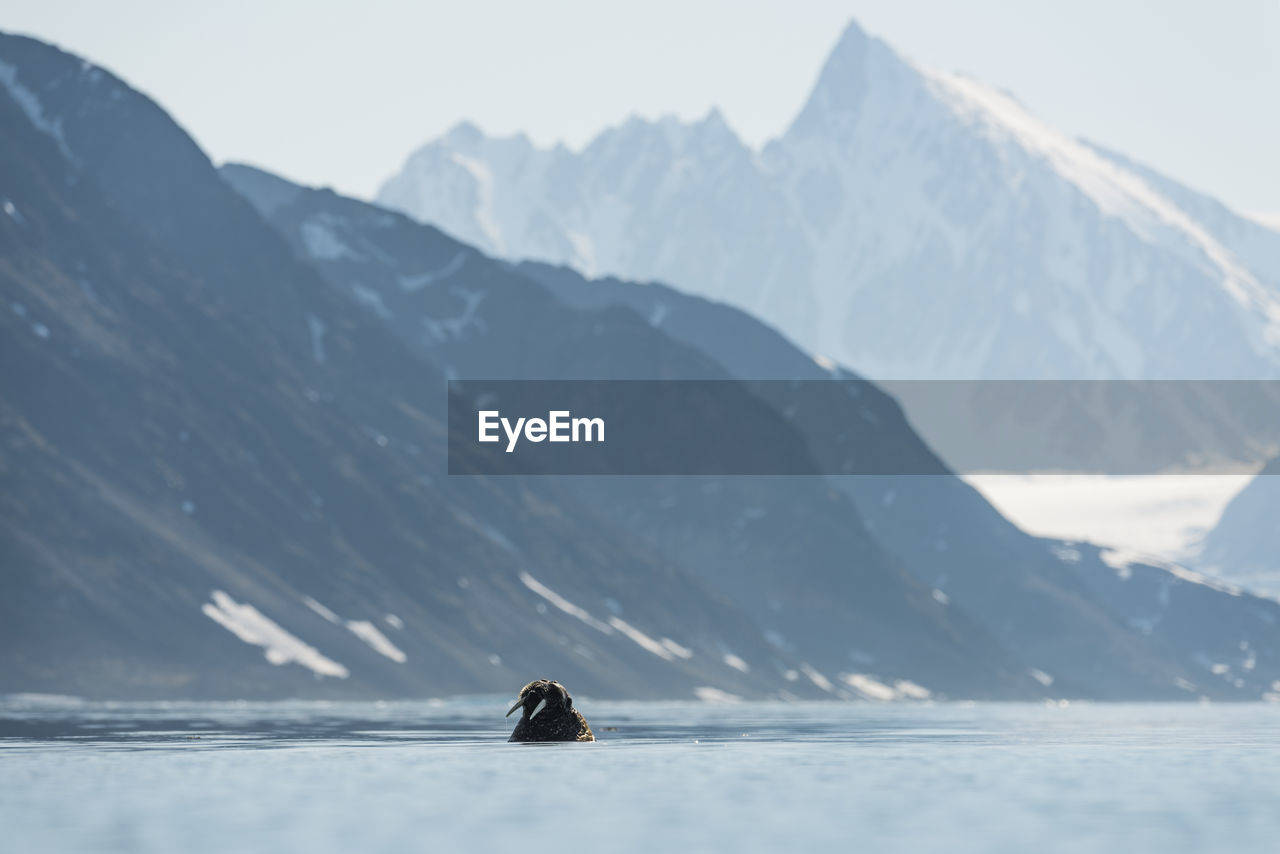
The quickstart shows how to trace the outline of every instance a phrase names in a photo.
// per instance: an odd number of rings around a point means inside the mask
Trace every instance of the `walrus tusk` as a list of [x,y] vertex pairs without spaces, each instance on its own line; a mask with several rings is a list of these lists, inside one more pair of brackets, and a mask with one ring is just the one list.
[[516,709],[520,708],[523,704],[523,699],[520,699],[510,708],[504,717],[509,717]]
[[534,719],[547,705],[547,701],[544,697],[532,711],[529,716],[530,720]]

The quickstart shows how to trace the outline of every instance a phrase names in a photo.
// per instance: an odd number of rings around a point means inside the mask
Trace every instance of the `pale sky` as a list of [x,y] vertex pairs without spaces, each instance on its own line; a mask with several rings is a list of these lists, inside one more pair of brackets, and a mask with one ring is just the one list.
[[169,0],[4,0],[0,29],[34,35],[100,63],[158,100],[216,160],[251,162],[295,179],[368,199],[414,148],[466,118],[492,133],[526,132],[537,142],[581,146],[601,129],[633,114],[698,118],[717,105],[734,128],[755,146],[780,133],[799,109],[825,57],[850,18],[922,64],[968,73],[1012,93],[1053,125],[1129,154],[1246,212],[1280,213],[1280,0],[1078,0],[1050,3],[1039,0],[791,0],[654,0],[628,4],[583,0],[486,0],[430,2],[286,0],[186,3]]

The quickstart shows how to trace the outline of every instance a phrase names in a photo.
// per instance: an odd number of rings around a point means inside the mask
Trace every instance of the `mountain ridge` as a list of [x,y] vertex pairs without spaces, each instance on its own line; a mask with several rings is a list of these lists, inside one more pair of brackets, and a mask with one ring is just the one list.
[[[825,415],[861,429],[805,434],[827,471],[839,471],[841,458],[932,453],[911,431],[898,404],[874,386],[833,364],[821,365],[746,312],[656,283],[641,284],[612,279],[587,280],[570,269],[526,262],[508,268],[522,277],[482,276],[479,266],[463,266],[432,282],[436,295],[402,289],[403,273],[423,263],[413,258],[430,250],[433,269],[463,246],[435,228],[326,191],[306,190],[270,219],[292,245],[359,304],[383,317],[411,344],[440,354],[462,377],[645,378],[694,379],[730,375],[749,380],[839,379],[851,386],[848,407]],[[1225,607],[1214,589],[1159,567],[1113,567],[1086,545],[1038,540],[1019,531],[934,457],[935,476],[829,478],[833,490],[852,499],[870,534],[904,563],[936,603],[963,610],[1022,660],[1023,668],[1067,695],[1189,697],[1191,690],[1217,692],[1218,675],[1205,683],[1200,659],[1209,655],[1235,677],[1236,630],[1244,625],[1255,649],[1270,650],[1265,620],[1246,605]],[[829,574],[830,560],[737,535],[705,537],[716,530],[749,531],[787,516],[784,477],[758,489],[752,479],[577,479],[570,487],[694,570],[756,609],[761,595],[767,607],[751,612],[785,640],[794,640],[787,586],[820,589],[833,602],[846,595]],[[613,308],[711,357],[715,363],[617,359],[633,347],[630,335],[597,352],[589,342],[577,346],[586,358],[567,363],[547,358],[539,340],[576,341],[574,326],[548,307],[521,301],[532,280],[546,287],[565,305],[590,312]],[[440,326],[452,292],[466,290],[477,307],[468,325],[445,338],[420,332]],[[353,252],[342,256],[315,253],[306,232],[321,221]],[[885,664],[885,647],[861,642],[848,654],[872,672]],[[257,170],[229,164],[222,174],[253,200]],[[770,400],[781,411],[803,411],[807,401],[784,397],[788,383],[778,383]],[[798,650],[829,674],[833,659],[806,644]],[[1260,653],[1243,685],[1263,678],[1270,651]],[[766,567],[780,563],[800,573],[788,583]],[[858,565],[872,559],[853,541],[846,542]],[[1106,582],[1120,571],[1135,580],[1118,586]],[[728,559],[734,564],[730,575],[711,571]],[[515,323],[501,308],[520,304]],[[912,682],[931,688],[929,675],[915,675]],[[742,558],[759,550],[763,567]],[[838,638],[825,639],[839,656]],[[1218,637],[1228,624],[1229,643]],[[795,522],[792,533],[811,529]]]
[[[1222,593],[1155,568],[1100,573],[1087,555],[1038,567],[1018,589],[1006,584],[1019,567],[965,562],[966,588],[936,572],[963,543],[970,521],[941,505],[934,515],[913,512],[914,496],[870,493],[861,510],[824,479],[709,479],[695,483],[458,479],[444,476],[445,376],[588,374],[607,377],[708,375],[729,380],[740,354],[707,355],[712,342],[667,335],[690,302],[669,289],[622,284],[601,294],[616,305],[578,308],[554,295],[591,282],[549,284],[389,211],[256,174],[255,208],[156,105],[78,58],[31,40],[0,35],[0,58],[40,106],[36,122],[9,80],[0,95],[6,203],[0,221],[3,375],[0,391],[0,459],[7,479],[0,506],[7,595],[0,603],[0,686],[102,697],[433,696],[501,690],[549,667],[595,696],[868,697],[1257,697],[1276,672],[1276,604]],[[823,450],[836,455],[875,448],[930,454],[888,397],[856,379],[847,415],[860,429]],[[738,327],[784,352],[769,363],[816,366],[772,330],[741,314]],[[887,523],[906,527],[914,571],[885,547]],[[1002,588],[1011,599],[977,619],[971,604]],[[671,303],[627,305],[621,290]],[[1055,674],[1029,669],[1053,656]]]
[[[782,675],[798,663],[771,646],[742,612],[548,482],[508,488],[483,477],[451,481],[444,472],[445,382],[440,368],[414,356],[306,265],[218,175],[200,149],[151,101],[88,63],[33,39],[0,35],[0,58],[58,133],[50,136],[8,85],[0,89],[5,209],[1,217],[0,456],[7,486],[0,496],[0,532],[6,595],[0,599],[0,689],[106,698],[337,698],[503,692],[549,667],[593,695],[693,697],[702,686],[741,696],[826,694]],[[758,666],[748,672],[724,662],[721,645]]]
[[917,65],[851,23],[825,64],[809,97],[788,129],[757,151],[728,138],[719,149],[689,145],[699,124],[634,119],[600,134],[578,153],[523,145],[518,156],[473,128],[464,141],[447,136],[418,150],[378,193],[379,202],[432,223],[505,257],[570,265],[587,274],[659,281],[747,309],[814,354],[826,355],[873,378],[1060,378],[1275,378],[1280,371],[1280,249],[1260,237],[1246,260],[1215,237],[1245,220],[1223,207],[1210,229],[1176,203],[1149,176],[1047,126],[1011,98],[966,78]]

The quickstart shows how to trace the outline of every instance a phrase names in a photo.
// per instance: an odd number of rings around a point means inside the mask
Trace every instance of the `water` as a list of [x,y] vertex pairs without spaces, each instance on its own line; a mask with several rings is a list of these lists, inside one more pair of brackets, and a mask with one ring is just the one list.
[[1280,846],[1280,706],[941,704],[937,705],[578,703],[602,740],[595,744],[509,745],[505,698],[400,703],[78,704],[45,699],[0,698],[0,851],[521,851],[806,851],[1089,852],[1276,851]]

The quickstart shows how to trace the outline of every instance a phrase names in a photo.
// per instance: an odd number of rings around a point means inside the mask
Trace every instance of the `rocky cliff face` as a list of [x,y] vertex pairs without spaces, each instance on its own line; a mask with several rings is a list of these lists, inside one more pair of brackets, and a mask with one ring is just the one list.
[[[427,696],[509,690],[537,674],[559,674],[594,695],[692,697],[705,686],[740,695],[825,693],[783,677],[798,664],[773,648],[746,614],[555,485],[444,476],[445,382],[440,367],[417,356],[294,255],[160,108],[106,72],[31,39],[0,37],[4,215],[0,216],[2,319],[3,500],[0,505],[5,595],[0,603],[0,691],[43,691],[107,697]],[[749,672],[725,664],[723,647],[758,665]]]
[[[971,681],[974,661],[996,663],[1000,672],[1032,679],[1041,691],[1061,696],[1126,697],[1262,696],[1278,674],[1267,652],[1245,673],[1237,633],[1242,626],[1253,649],[1271,649],[1273,605],[1248,597],[1239,599],[1168,568],[1112,566],[1086,547],[1031,538],[1009,523],[929,452],[888,395],[838,367],[820,365],[776,332],[744,312],[656,284],[585,278],[567,268],[532,264],[498,265],[428,226],[360,202],[289,185],[256,170],[229,166],[222,173],[271,220],[299,254],[419,352],[445,363],[458,378],[609,378],[844,380],[850,392],[834,411],[825,397],[822,420],[798,417],[814,403],[804,397],[806,385],[775,384],[768,400],[802,435],[824,471],[839,471],[852,460],[881,459],[933,476],[821,478],[570,478],[563,485],[752,615],[775,644],[803,658],[809,672],[838,691],[902,681],[953,697],[957,689],[946,671],[958,668]],[[1226,663],[1238,686],[1209,668]],[[333,239],[313,240],[321,224]],[[1120,573],[1138,580],[1114,585]],[[545,287],[556,300],[539,299]]]

